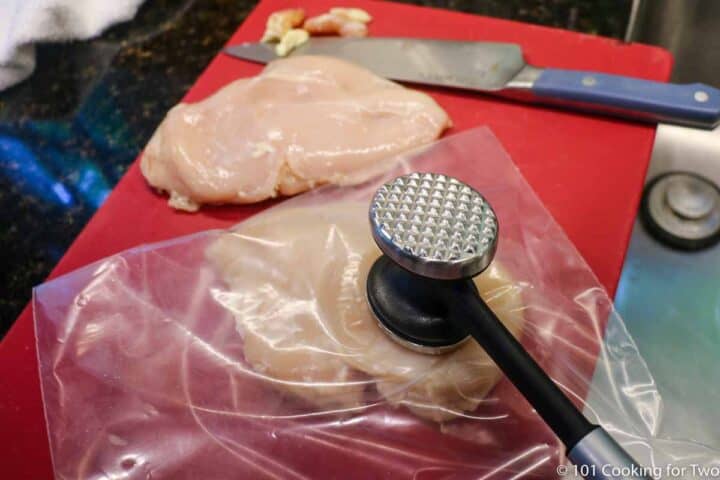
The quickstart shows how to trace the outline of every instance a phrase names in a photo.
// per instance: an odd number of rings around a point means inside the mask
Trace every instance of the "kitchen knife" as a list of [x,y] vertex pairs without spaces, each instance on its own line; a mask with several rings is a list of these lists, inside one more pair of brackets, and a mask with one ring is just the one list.
[[[703,84],[672,84],[594,72],[535,67],[525,63],[521,49],[517,44],[398,38],[313,38],[290,55],[326,55],[341,58],[363,66],[377,74],[393,80],[486,92],[527,101],[544,103],[649,122],[663,122],[710,129],[720,123],[720,90]],[[258,43],[244,43],[224,49],[229,55],[260,63],[266,63],[277,58],[273,45]]]

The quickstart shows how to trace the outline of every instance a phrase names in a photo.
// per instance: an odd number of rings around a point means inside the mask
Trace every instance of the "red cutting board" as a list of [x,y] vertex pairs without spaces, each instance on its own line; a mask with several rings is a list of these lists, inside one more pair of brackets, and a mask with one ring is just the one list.
[[[615,290],[631,230],[654,137],[654,127],[516,103],[466,92],[430,88],[426,89],[449,114],[455,125],[448,134],[484,124],[490,126],[545,204],[570,237],[612,296]],[[535,65],[593,70],[663,81],[669,77],[672,61],[670,55],[662,49],[525,24],[458,13],[369,0],[354,0],[351,4],[368,10],[374,17],[369,33],[374,36],[399,36],[513,42],[522,45],[527,61]],[[211,228],[226,228],[270,205],[207,208],[196,214],[177,213],[166,206],[166,199],[153,193],[143,181],[136,161],[51,274],[51,278],[133,246]],[[52,478],[52,471],[39,388],[31,310],[27,307],[0,346],[0,438],[3,478]],[[234,79],[257,74],[262,67],[222,55],[216,57],[186,96],[186,101],[198,101]],[[338,5],[337,0],[300,1],[263,0],[228,43],[260,39],[267,16],[275,10],[300,5],[313,15]]]

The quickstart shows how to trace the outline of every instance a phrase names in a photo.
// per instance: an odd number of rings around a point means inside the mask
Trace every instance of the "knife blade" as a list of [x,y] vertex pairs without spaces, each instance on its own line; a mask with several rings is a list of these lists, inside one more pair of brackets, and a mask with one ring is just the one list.
[[[337,57],[363,66],[381,76],[399,81],[485,92],[524,101],[535,102],[643,121],[669,123],[711,129],[720,124],[720,90],[703,84],[673,84],[595,72],[536,67],[526,63],[520,46],[512,43],[476,42],[402,38],[313,38],[290,55],[324,55]],[[244,43],[226,48],[224,52],[232,56],[259,63],[266,63],[278,58],[272,45],[260,43]]]

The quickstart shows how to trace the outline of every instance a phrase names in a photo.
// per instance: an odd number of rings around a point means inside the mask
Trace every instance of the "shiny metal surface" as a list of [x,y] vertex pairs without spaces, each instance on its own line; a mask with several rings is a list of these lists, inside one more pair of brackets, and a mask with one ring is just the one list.
[[675,214],[687,219],[696,220],[707,217],[718,205],[718,192],[709,183],[694,176],[676,175],[669,179],[665,195],[668,206],[672,209]]
[[506,88],[529,92],[535,82],[544,69],[535,67],[526,64],[517,75],[507,83]]
[[436,346],[428,346],[413,342],[396,335],[392,330],[387,327],[383,321],[378,318],[374,310],[371,307],[371,312],[377,324],[385,334],[395,342],[403,347],[415,352],[427,355],[443,355],[456,350],[470,340],[471,336],[469,335],[460,341],[450,345]]
[[[647,212],[659,226],[677,238],[696,239],[713,235],[720,227],[717,217],[720,202],[714,193],[720,185],[720,128],[708,131],[678,126],[661,124],[658,128],[646,180],[647,184],[646,188],[656,188],[651,184],[659,184],[659,188],[665,190],[669,185],[670,191],[662,194],[651,191],[645,194],[652,197],[652,202],[644,202],[643,207],[652,207],[653,212]],[[705,182],[692,181],[692,183],[663,185],[659,177],[670,172],[686,172],[705,179]],[[660,238],[653,229],[640,231],[633,234],[645,234]],[[692,219],[693,215],[700,215],[704,209],[709,211],[702,219]],[[662,256],[656,260],[663,262]],[[689,190],[690,185],[695,189]]]
[[[718,327],[720,316],[720,245],[698,251],[686,252],[669,248],[652,237],[640,222],[636,221],[615,298],[615,305],[652,373],[662,400],[662,416],[648,420],[659,437],[668,435],[704,444],[712,448],[720,448],[720,410],[716,406],[720,393],[720,369],[716,368],[720,360],[720,331]],[[659,124],[646,181],[651,182],[664,173],[675,171],[688,171],[704,177],[720,186],[720,128],[709,131],[664,124]],[[705,46],[712,43],[700,43],[687,50],[672,48],[676,53],[684,51],[691,57],[677,56],[673,78],[678,81],[698,81],[720,87],[720,50],[716,49],[711,58]],[[714,23],[715,32],[720,31],[720,15],[707,15],[702,12],[711,12],[720,7],[720,3],[708,0],[701,9],[696,1],[686,2],[695,6],[696,15],[705,15],[705,21]],[[703,57],[709,60],[703,69],[692,69],[692,62]],[[678,38],[663,45],[679,47],[687,42]],[[684,2],[657,1],[658,6],[675,2],[676,8],[685,9]],[[667,31],[667,40],[673,39],[672,29]],[[667,21],[680,21],[678,17],[670,16]],[[637,36],[645,41],[651,42],[653,38]],[[686,32],[692,36],[697,35],[691,31]]]
[[682,239],[695,240],[706,238],[715,234],[720,230],[720,195],[716,187],[703,178],[685,173],[672,173],[661,178],[652,184],[647,194],[646,206],[648,213],[660,228],[674,236]]
[[[630,17],[625,40],[659,45],[671,51],[676,58],[671,79],[678,82],[699,82],[720,88],[720,3],[715,0],[685,0],[680,2],[672,0],[634,0],[633,9],[636,13]],[[671,171],[689,171],[704,177],[720,186],[720,127],[707,131],[673,125],[659,124],[647,177],[648,182],[663,173]]]
[[583,477],[589,480],[652,480],[649,470],[641,466],[602,428],[598,427],[581,439],[567,454],[569,460],[582,472],[589,472]]
[[471,277],[480,273],[491,263],[496,250],[498,235],[498,223],[495,213],[483,196],[471,187],[451,177],[432,173],[411,173],[388,182],[377,191],[370,204],[369,216],[373,236],[380,249],[394,261],[406,269],[417,274],[438,279],[455,279]]
[[[720,448],[720,410],[715,407],[716,399],[720,398],[720,370],[716,368],[720,360],[720,330],[718,326],[720,307],[720,245],[693,252],[685,252],[669,248],[650,235],[640,222],[636,220],[615,298],[615,305],[652,373],[663,402],[663,415],[651,421],[659,436],[670,432],[677,437],[705,444],[713,448]],[[669,125],[659,125],[647,177],[648,183],[668,172],[682,170],[700,175],[720,186],[720,129],[708,131]]]
[[[290,55],[324,55],[335,56],[364,66],[379,75],[395,80],[433,85],[490,91],[503,89],[525,65],[520,47],[510,43],[502,43],[390,38],[345,38],[313,38]],[[246,43],[226,48],[226,53],[256,62],[266,63],[277,58],[272,47],[261,43]]]
[[720,3],[716,0],[634,0],[633,7],[635,14],[631,16],[626,33],[626,40],[659,45],[671,51],[675,59],[672,81],[680,83],[700,81],[720,88],[720,76],[718,72],[720,60]]
[[689,171],[707,178],[716,184],[720,186],[720,127],[710,131],[672,125],[660,124],[658,127],[647,177],[647,182],[667,171]]
[[698,251],[688,252],[672,249],[654,239],[640,223],[636,222],[615,298],[616,307],[652,374],[662,401],[661,415],[647,420],[659,437],[670,436],[707,445],[711,448],[720,449],[720,411],[717,407],[717,401],[720,397],[720,369],[716,368],[720,360],[720,275],[720,245]]

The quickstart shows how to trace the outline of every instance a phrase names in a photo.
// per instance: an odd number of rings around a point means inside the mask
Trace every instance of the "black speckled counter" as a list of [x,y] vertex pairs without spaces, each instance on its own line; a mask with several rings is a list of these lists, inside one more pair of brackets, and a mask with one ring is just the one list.
[[[256,2],[248,0],[149,0],[132,21],[111,28],[99,38],[90,41],[38,46],[37,70],[27,81],[0,93],[0,286],[0,337],[7,330],[30,298],[32,287],[44,279],[135,158],[169,108],[176,103],[253,7]],[[409,3],[440,7],[617,37],[623,35],[631,0],[402,0]]]

